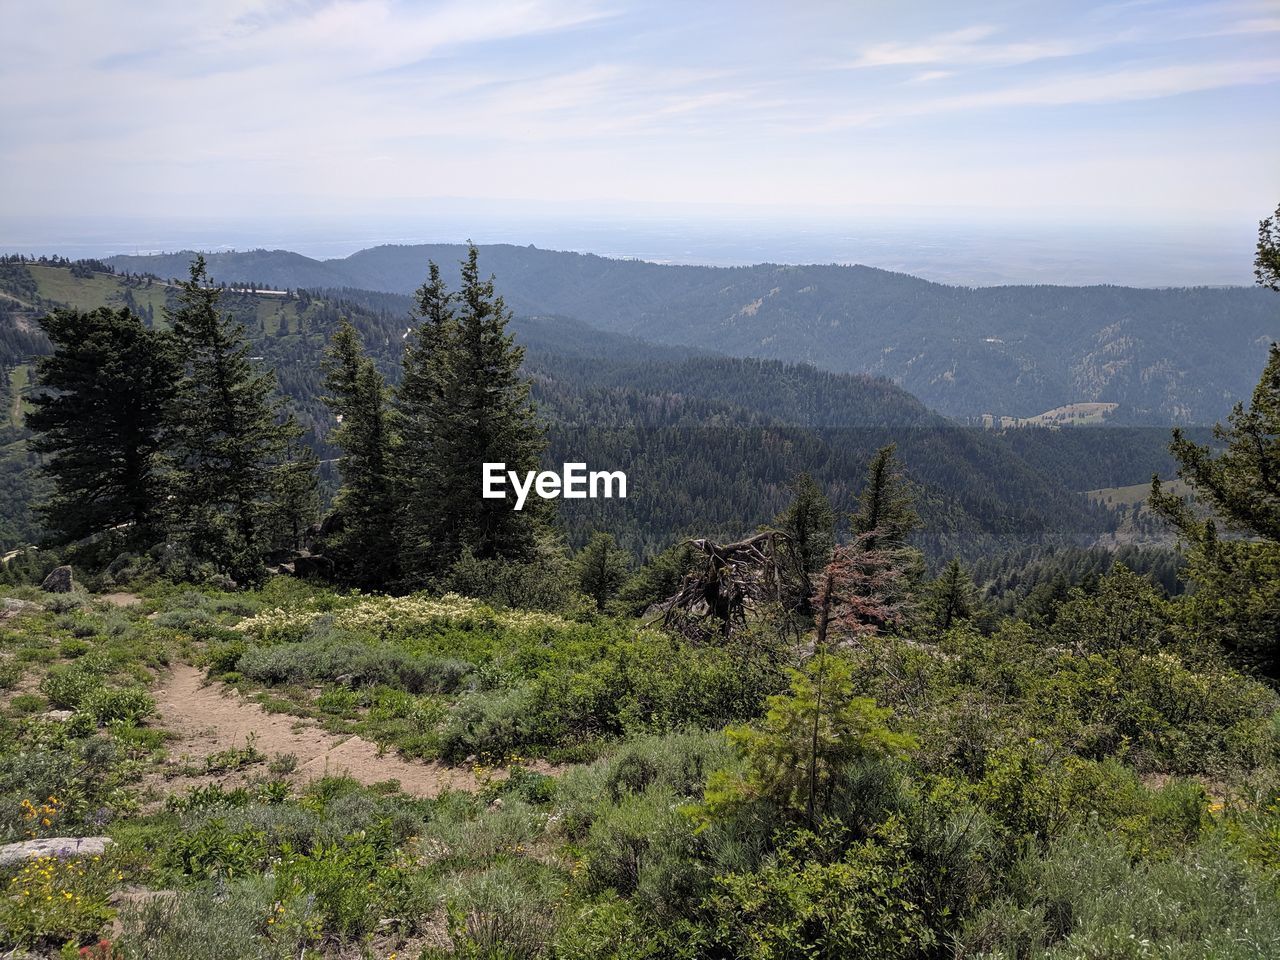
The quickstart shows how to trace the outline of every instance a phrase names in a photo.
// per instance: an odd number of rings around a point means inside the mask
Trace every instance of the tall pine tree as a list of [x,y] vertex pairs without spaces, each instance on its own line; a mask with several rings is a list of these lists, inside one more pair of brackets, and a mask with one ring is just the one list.
[[791,584],[792,606],[807,613],[816,587],[814,578],[827,564],[834,546],[834,513],[827,497],[807,473],[802,473],[791,483],[792,499],[787,509],[775,519],[774,526],[790,538],[789,562],[784,572]]
[[36,362],[37,388],[25,423],[36,432],[32,448],[49,456],[43,468],[54,480],[55,494],[42,508],[46,527],[60,542],[70,542],[126,525],[126,539],[141,546],[151,543],[160,533],[164,489],[160,474],[166,415],[175,391],[177,364],[169,335],[149,331],[132,311],[101,308],[93,311],[55,310],[40,321],[55,350]]
[[430,262],[428,280],[417,290],[417,315],[420,322],[406,337],[402,366],[402,378],[395,399],[398,431],[403,441],[403,454],[399,461],[398,485],[401,505],[400,568],[407,582],[419,584],[439,572],[461,552],[456,529],[444,516],[440,508],[449,478],[436,471],[433,465],[445,459],[445,431],[458,401],[458,380],[453,370],[456,359],[453,348],[458,336],[452,305],[455,297],[446,289],[437,264]]
[[866,549],[897,548],[905,545],[909,534],[921,524],[914,507],[914,494],[899,465],[895,444],[889,444],[878,450],[869,467],[865,484],[859,499],[859,509],[851,516],[851,527],[855,537],[864,537]]
[[329,438],[341,451],[339,467],[343,482],[333,504],[342,521],[341,529],[326,549],[332,554],[341,577],[361,587],[385,587],[397,577],[398,562],[396,485],[394,481],[395,443],[386,387],[372,360],[364,352],[358,332],[345,318],[334,335],[324,361],[326,401],[340,423]]
[[[1216,424],[1214,432],[1220,451],[1193,442],[1175,429],[1170,449],[1179,463],[1178,476],[1192,487],[1198,501],[1212,510],[1212,517],[1201,517],[1182,499],[1163,490],[1158,476],[1153,478],[1150,506],[1176,528],[1189,547],[1188,570],[1198,588],[1185,603],[1191,630],[1195,636],[1214,636],[1243,660],[1275,676],[1280,676],[1280,344],[1271,343],[1267,363],[1248,407],[1237,402],[1226,426]],[[1255,269],[1257,284],[1280,292],[1280,210],[1260,224]],[[1235,537],[1220,537],[1219,523]]]
[[295,428],[277,395],[275,372],[259,368],[250,358],[244,328],[219,311],[220,290],[211,286],[203,257],[198,256],[191,266],[189,279],[179,285],[178,306],[167,314],[184,368],[172,416],[173,535],[194,560],[206,562],[240,582],[261,577],[263,553],[269,546],[262,527],[270,508],[271,474]]
[[427,284],[419,292],[419,312],[424,320],[406,350],[405,373],[398,396],[404,441],[403,458],[408,491],[406,528],[411,540],[412,574],[441,573],[466,550],[479,559],[527,557],[534,547],[540,500],[526,505],[524,511],[514,511],[514,494],[503,500],[481,498],[482,464],[497,461],[521,473],[536,469],[547,440],[529,400],[529,382],[520,375],[523,352],[506,328],[511,316],[491,279],[480,279],[477,249],[472,245],[462,267],[462,286],[456,294],[448,294],[433,264]]

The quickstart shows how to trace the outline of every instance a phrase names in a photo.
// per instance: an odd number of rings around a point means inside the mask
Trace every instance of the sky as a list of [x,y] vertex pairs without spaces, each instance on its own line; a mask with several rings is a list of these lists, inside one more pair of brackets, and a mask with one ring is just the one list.
[[913,221],[1190,225],[1252,232],[1280,197],[1280,0],[965,3],[952,0],[637,3],[630,0],[514,0],[415,2],[384,0],[219,0],[87,2],[0,0],[7,39],[0,65],[0,216],[77,226],[104,217],[367,221],[434,215],[475,216],[758,218],[795,222],[873,215]]

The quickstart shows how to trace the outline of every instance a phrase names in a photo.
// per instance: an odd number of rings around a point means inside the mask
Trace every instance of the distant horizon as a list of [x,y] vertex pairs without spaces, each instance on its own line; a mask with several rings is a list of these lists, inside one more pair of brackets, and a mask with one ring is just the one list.
[[1072,286],[1103,284],[1143,287],[1244,286],[1252,284],[1251,251],[1257,224],[1130,224],[1004,220],[975,223],[956,218],[928,220],[917,214],[782,220],[743,216],[705,220],[669,216],[638,218],[602,215],[591,219],[526,215],[503,219],[492,215],[322,219],[281,218],[255,222],[241,219],[31,218],[0,216],[0,252],[66,256],[72,259],[170,254],[188,250],[211,253],[281,250],[320,260],[336,260],[376,246],[434,244],[513,245],[675,265],[748,266],[760,263],[865,265],[955,285],[1054,284]]

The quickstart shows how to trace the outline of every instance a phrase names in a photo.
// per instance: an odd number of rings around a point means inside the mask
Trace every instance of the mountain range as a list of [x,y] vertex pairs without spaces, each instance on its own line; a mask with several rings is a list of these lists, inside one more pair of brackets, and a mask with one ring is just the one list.
[[[511,328],[526,350],[525,365],[541,415],[550,426],[548,464],[585,459],[594,467],[628,470],[634,495],[627,501],[565,501],[560,512],[570,541],[580,544],[593,529],[609,529],[634,554],[651,554],[686,534],[737,536],[771,520],[788,501],[787,483],[802,469],[814,475],[842,514],[852,509],[867,464],[877,447],[895,441],[917,491],[927,533],[922,545],[933,558],[990,553],[1011,544],[1096,541],[1117,528],[1119,514],[1084,497],[1081,492],[1141,482],[1156,471],[1168,475],[1167,428],[982,429],[949,420],[888,379],[827,370],[785,360],[733,357],[699,347],[652,343],[630,334],[597,328],[571,316],[541,314],[515,317]],[[0,399],[11,414],[0,446],[0,483],[7,506],[0,514],[0,547],[38,536],[38,525],[30,507],[42,480],[26,446],[21,414],[33,357],[47,350],[37,320],[50,307],[128,306],[160,326],[175,289],[157,278],[108,272],[100,264],[0,263]],[[276,371],[282,391],[323,459],[337,455],[325,440],[334,423],[321,398],[320,357],[340,317],[352,319],[389,382],[398,380],[401,344],[412,322],[409,298],[401,294],[351,289],[278,293],[227,290],[220,305],[244,325],[256,357]],[[330,491],[338,480],[332,463],[325,464],[323,480]]]
[[[482,246],[481,266],[496,275],[498,290],[519,315],[557,315],[575,318],[599,330],[729,355],[801,362],[837,372],[887,377],[937,411],[956,418],[1006,417],[1029,418],[1072,403],[1114,404],[1109,421],[1128,424],[1213,423],[1255,385],[1272,339],[1280,338],[1280,305],[1264,291],[1248,288],[1172,288],[1013,286],[970,288],[944,285],[865,266],[760,264],[748,267],[675,266],[508,245]],[[355,288],[407,296],[424,280],[429,259],[439,263],[450,281],[466,249],[462,245],[404,245],[372,247],[341,259],[319,260],[280,250],[207,254],[212,277],[224,282],[251,282],[265,288]],[[113,257],[109,261],[117,270],[184,277],[192,252],[165,255]]]

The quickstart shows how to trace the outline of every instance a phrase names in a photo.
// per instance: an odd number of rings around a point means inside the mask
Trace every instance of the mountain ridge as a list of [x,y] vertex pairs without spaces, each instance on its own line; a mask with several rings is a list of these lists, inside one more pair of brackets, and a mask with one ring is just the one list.
[[[806,362],[834,372],[871,374],[891,379],[933,408],[956,418],[1035,417],[1048,410],[1076,403],[1118,403],[1110,422],[1152,424],[1211,423],[1225,416],[1233,403],[1252,389],[1271,340],[1280,337],[1280,308],[1262,291],[1244,287],[1143,288],[1118,286],[1012,285],[993,287],[955,287],[868,266],[760,264],[748,267],[706,267],[662,264],[502,244],[481,247],[481,269],[496,274],[498,290],[518,315],[568,315],[602,330],[734,356]],[[412,293],[425,275],[428,258],[440,263],[446,279],[453,279],[465,246],[449,244],[375,246],[340,259],[318,260],[283,251],[216,252],[206,257],[215,279],[284,287],[352,287],[403,295]],[[181,276],[191,254],[186,252],[161,256],[109,258],[117,269]]]

